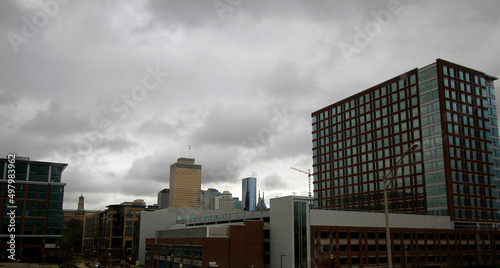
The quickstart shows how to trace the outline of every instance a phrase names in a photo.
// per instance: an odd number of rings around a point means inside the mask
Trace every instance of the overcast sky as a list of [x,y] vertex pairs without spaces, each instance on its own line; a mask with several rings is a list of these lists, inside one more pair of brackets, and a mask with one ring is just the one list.
[[213,188],[229,191],[241,199],[241,179],[250,176],[257,177],[258,189],[265,193],[266,201],[279,195],[308,195],[307,176],[289,168],[312,169],[311,113],[328,105],[417,67],[423,67],[440,58],[473,68],[496,76],[500,75],[500,4],[496,1],[258,1],[238,0],[194,1],[117,1],[27,0],[0,2],[0,155],[4,156],[10,152],[36,160],[69,163],[62,177],[65,184],[64,209],[76,209],[78,198],[83,190],[86,209],[103,209],[108,205],[142,198],[149,204],[156,203],[157,191],[169,187],[169,166],[180,157],[193,157],[202,167],[202,189]]

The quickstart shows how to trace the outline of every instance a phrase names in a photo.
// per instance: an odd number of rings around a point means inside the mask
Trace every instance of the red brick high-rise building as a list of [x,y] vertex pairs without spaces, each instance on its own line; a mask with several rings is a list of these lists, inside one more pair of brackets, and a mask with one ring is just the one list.
[[497,225],[499,220],[500,150],[498,125],[493,81],[497,78],[480,71],[439,59],[424,68],[416,68],[312,113],[313,141],[314,195],[315,207],[322,209],[366,211],[383,211],[383,177],[397,166],[396,162],[413,143],[421,144],[418,149],[404,157],[389,188],[389,209],[393,212],[450,216],[457,228],[478,224]]

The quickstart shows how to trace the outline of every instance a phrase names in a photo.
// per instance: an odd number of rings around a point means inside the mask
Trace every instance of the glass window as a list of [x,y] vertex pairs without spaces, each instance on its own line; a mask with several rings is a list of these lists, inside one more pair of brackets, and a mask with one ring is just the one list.
[[191,247],[189,246],[184,246],[183,249],[183,258],[184,260],[188,259],[187,260],[191,259]]
[[51,166],[50,178],[50,182],[61,182],[62,167],[55,166]]
[[16,176],[16,180],[26,180],[27,176],[27,171],[28,165],[26,164],[20,164],[16,162],[15,166]]
[[202,259],[202,247],[200,246],[194,246],[193,249],[193,256],[194,260],[199,261],[203,260]]
[[[182,258],[182,246],[174,246],[174,257],[180,259]],[[180,261],[179,259],[178,261]]]
[[410,84],[414,84],[416,81],[416,77],[414,74],[410,76]]

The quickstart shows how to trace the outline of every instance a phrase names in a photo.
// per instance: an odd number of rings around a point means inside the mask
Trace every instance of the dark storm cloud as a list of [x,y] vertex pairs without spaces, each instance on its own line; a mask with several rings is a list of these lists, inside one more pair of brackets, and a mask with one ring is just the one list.
[[150,1],[148,8],[156,19],[155,23],[160,21],[168,27],[178,25],[186,27],[206,27],[207,23],[217,26],[223,26],[242,18],[246,18],[248,23],[255,22],[259,22],[265,19],[278,19],[282,20],[295,19],[303,19],[321,23],[332,21],[339,22],[343,18],[348,21],[360,16],[345,16],[346,12],[359,15],[362,10],[381,8],[388,3],[385,1],[350,1],[349,6],[342,1],[316,1],[312,2],[295,0],[289,1],[229,1],[221,0],[196,3],[196,6],[184,1],[172,0],[170,1]]
[[56,138],[67,137],[67,136],[80,133],[85,132],[92,127],[91,121],[84,114],[64,108],[59,104],[51,102],[47,110],[48,111],[38,111],[33,119],[29,120],[21,127],[21,131],[30,133],[34,135],[41,136],[48,138]]
[[196,163],[202,165],[202,186],[207,188],[212,187],[221,182],[237,183],[241,178],[240,173],[249,160],[240,154],[240,150],[237,146],[225,145],[204,144],[200,146],[194,144],[195,151],[191,156],[196,159]]
[[[205,119],[204,118],[205,125],[192,134],[193,141],[201,144],[232,145],[251,146],[249,141],[257,132],[268,124],[267,111],[263,111],[250,105],[246,107],[227,106],[215,107],[211,109]],[[265,138],[267,141],[268,137]]]
[[128,150],[132,150],[138,145],[135,141],[123,138],[115,137],[117,138],[104,138],[100,140],[99,141],[96,146],[96,152],[109,154],[112,153],[121,153]]
[[15,106],[20,99],[22,98],[18,96],[10,93],[8,92],[4,92],[0,91],[0,106]]
[[286,183],[283,179],[281,175],[274,173],[266,177],[260,185],[260,188],[264,190],[269,189],[269,190],[278,191],[286,188]]
[[295,63],[291,62],[286,59],[282,59],[272,72],[267,74],[258,81],[259,86],[263,88],[264,92],[277,102],[290,103],[290,100],[295,100],[304,96],[312,95],[316,93],[317,87],[314,74],[306,74],[302,73],[298,66],[301,63]]
[[134,160],[125,177],[125,181],[138,181],[142,183],[145,181],[152,182],[150,181],[158,182],[165,185],[166,189],[169,183],[170,171],[169,167],[176,161],[172,156],[158,153],[140,158]]

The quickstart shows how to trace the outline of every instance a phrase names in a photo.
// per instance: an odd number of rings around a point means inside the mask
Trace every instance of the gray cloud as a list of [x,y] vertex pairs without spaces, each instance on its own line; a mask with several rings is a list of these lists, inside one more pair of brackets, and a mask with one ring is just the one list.
[[[268,198],[293,192],[307,194],[307,184],[301,173],[289,171],[290,165],[303,169],[311,168],[311,112],[414,68],[421,67],[441,58],[495,75],[500,72],[497,54],[500,5],[493,1],[312,1],[235,1],[222,13],[214,3],[230,3],[226,1],[191,2],[185,1],[84,1],[69,1],[50,16],[40,5],[49,1],[0,1],[0,92],[1,122],[0,145],[4,154],[14,151],[37,160],[69,163],[62,180],[67,182],[64,208],[76,208],[77,199],[83,189],[88,209],[104,209],[106,205],[142,198],[149,203],[156,203],[156,193],[168,185],[169,166],[179,157],[192,155],[202,167],[202,186],[231,191],[237,197],[241,191],[241,178],[256,175]],[[36,28],[33,36],[23,36],[24,23],[45,12],[49,20]],[[160,81],[148,79],[148,67],[170,74]],[[26,39],[15,49],[8,34],[12,32]],[[395,3],[400,11],[387,16],[388,3]],[[349,55],[340,48],[341,44],[352,46],[354,52]],[[158,82],[152,90],[140,91],[147,83]],[[279,120],[279,113],[289,115]],[[102,122],[107,122],[109,127],[103,128]]]
[[21,131],[30,133],[34,135],[44,136],[52,138],[58,138],[78,133],[84,132],[91,128],[91,121],[82,114],[75,111],[66,110],[57,103],[51,103],[46,111],[37,111],[37,112],[34,118],[26,122],[24,126],[22,126]]

